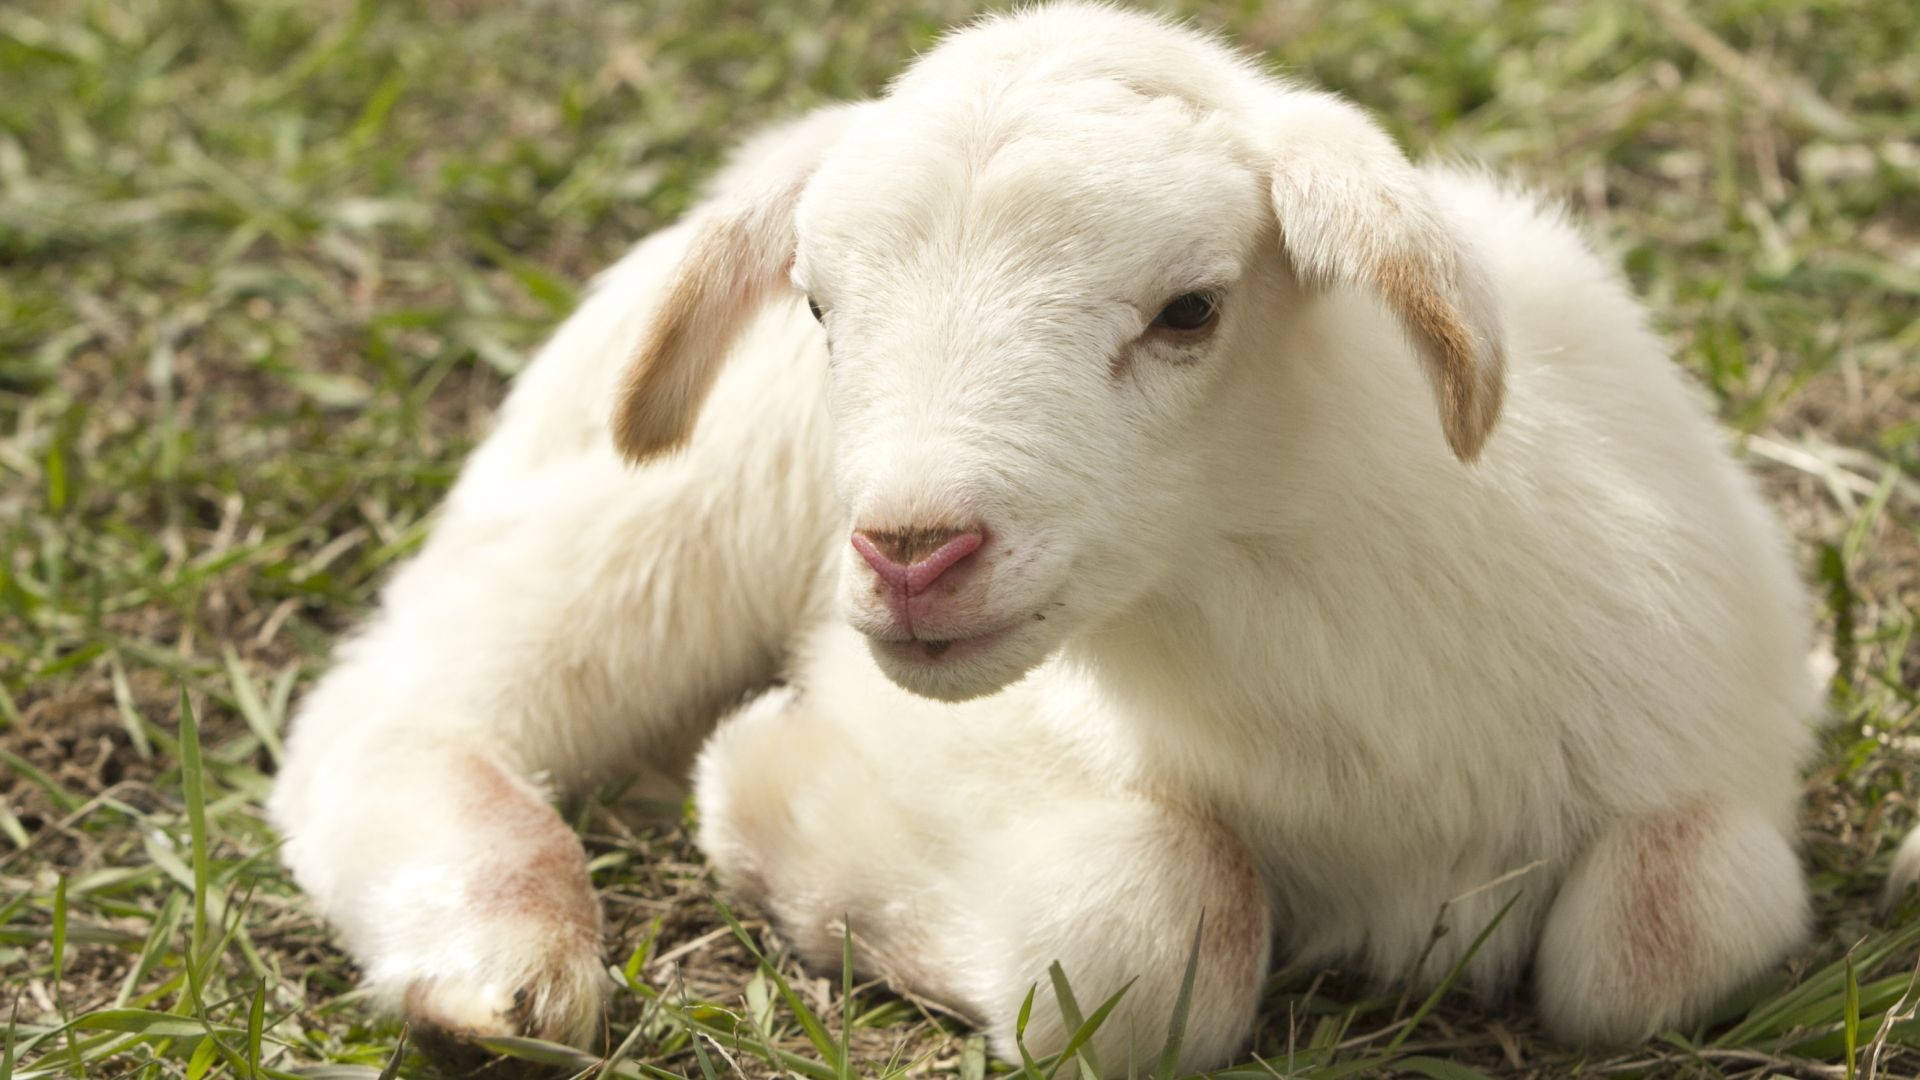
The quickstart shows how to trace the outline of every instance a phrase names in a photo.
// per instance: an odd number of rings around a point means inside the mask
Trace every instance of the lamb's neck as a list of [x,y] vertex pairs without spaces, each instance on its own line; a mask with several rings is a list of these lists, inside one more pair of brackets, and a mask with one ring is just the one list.
[[1183,714],[1203,713],[1229,723],[1271,714],[1275,706],[1272,680],[1279,666],[1271,655],[1277,643],[1289,636],[1277,621],[1282,615],[1274,599],[1283,593],[1288,566],[1274,546],[1251,537],[1221,541],[1195,561],[1201,565],[1162,585],[1098,629],[1078,636],[1067,650],[1071,658],[1112,689],[1117,697],[1156,709],[1174,708]]

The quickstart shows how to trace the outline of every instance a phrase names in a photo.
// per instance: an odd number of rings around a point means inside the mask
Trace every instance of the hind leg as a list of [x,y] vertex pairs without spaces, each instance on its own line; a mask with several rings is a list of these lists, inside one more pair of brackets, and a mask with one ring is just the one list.
[[1014,714],[1034,707],[1032,685],[966,706],[942,705],[910,697],[870,670],[860,691],[848,692],[863,676],[843,671],[827,690],[769,694],[721,727],[695,770],[701,841],[725,884],[761,905],[808,962],[830,972],[840,965],[843,933],[850,927],[860,968],[958,1010],[988,1030],[998,1055],[1016,1060],[1015,1019],[1030,986],[1039,988],[1024,1042],[1035,1055],[1057,1052],[1069,1037],[1047,975],[1059,960],[1084,1012],[1133,981],[1093,1044],[1104,1071],[1125,1075],[1130,1058],[1144,1068],[1158,1058],[1200,918],[1205,926],[1182,1062],[1188,1068],[1219,1064],[1248,1042],[1269,957],[1270,919],[1265,892],[1238,840],[1206,814],[1161,803],[1120,784],[1080,747]]
[[1752,809],[1711,805],[1617,823],[1600,836],[1576,863],[1548,917],[1536,958],[1537,991],[1542,1015],[1554,1036],[1574,1044],[1623,1044],[1639,1041],[1658,1031],[1695,1022],[1727,996],[1775,964],[1804,937],[1809,917],[1806,885],[1793,847],[1771,817]]

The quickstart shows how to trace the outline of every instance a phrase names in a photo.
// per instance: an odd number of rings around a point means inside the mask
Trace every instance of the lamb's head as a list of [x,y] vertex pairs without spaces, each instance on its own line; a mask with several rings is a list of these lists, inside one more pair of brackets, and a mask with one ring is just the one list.
[[760,158],[765,168],[713,206],[632,369],[614,420],[616,437],[626,454],[640,459],[681,442],[736,329],[754,307],[788,288],[817,313],[828,343],[836,479],[851,521],[842,586],[845,610],[891,678],[930,697],[962,698],[996,690],[1023,675],[1074,631],[1114,617],[1164,578],[1200,525],[1215,459],[1207,428],[1232,370],[1284,362],[1274,332],[1305,286],[1367,287],[1398,315],[1434,383],[1446,439],[1463,460],[1475,457],[1500,407],[1500,354],[1476,267],[1427,199],[1404,156],[1361,114],[1333,98],[1277,86],[1208,38],[1143,16],[1078,4],[1030,10],[963,30],[921,61],[881,100],[819,115]]

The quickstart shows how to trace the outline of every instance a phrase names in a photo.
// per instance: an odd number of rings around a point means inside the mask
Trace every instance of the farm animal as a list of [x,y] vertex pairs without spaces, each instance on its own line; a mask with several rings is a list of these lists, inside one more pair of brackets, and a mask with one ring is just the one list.
[[[1806,606],[1780,531],[1623,283],[1558,210],[1473,169],[1415,165],[1354,105],[1275,78],[1205,33],[1108,6],[1061,2],[982,20],[948,37],[875,100],[820,110],[750,141],[687,219],[646,239],[612,269],[527,370],[447,500],[435,530],[300,709],[272,804],[290,866],[389,1003],[450,1031],[592,1039],[605,984],[601,919],[580,846],[549,801],[634,771],[693,778],[700,841],[725,885],[760,905],[805,958],[835,970],[848,933],[861,966],[973,1017],[1007,1054],[1020,1001],[1057,959],[1088,1006],[1133,981],[1094,1045],[1109,1072],[1157,1051],[1192,947],[1198,957],[1183,1063],[1214,1065],[1246,1046],[1274,955],[1431,986],[1492,926],[1464,975],[1488,997],[1526,985],[1551,1033],[1575,1043],[1625,1043],[1695,1019],[1802,939],[1809,906],[1795,847],[1796,775],[1815,710]],[[1036,1054],[1060,1047],[1068,1032],[1044,988],[1025,1038]]]

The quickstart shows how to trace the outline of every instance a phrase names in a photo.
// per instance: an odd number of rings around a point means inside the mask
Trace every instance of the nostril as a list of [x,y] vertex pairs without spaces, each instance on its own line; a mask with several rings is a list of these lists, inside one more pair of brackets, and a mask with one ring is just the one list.
[[851,542],[854,548],[872,568],[881,579],[891,586],[904,587],[908,578],[907,567],[898,562],[884,550],[883,546],[864,531],[855,531],[852,535]]
[[885,583],[913,594],[924,590],[953,566],[982,546],[985,537],[978,529],[963,529],[943,526],[886,530],[878,529],[855,530],[851,539],[853,546]]

